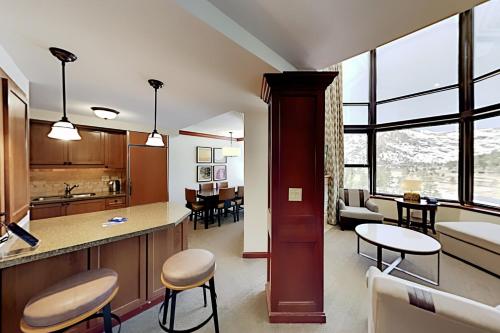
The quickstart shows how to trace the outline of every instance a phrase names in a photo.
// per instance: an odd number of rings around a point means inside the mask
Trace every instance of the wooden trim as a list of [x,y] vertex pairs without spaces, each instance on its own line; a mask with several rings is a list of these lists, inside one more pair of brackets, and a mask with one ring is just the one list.
[[[222,140],[231,141],[231,138],[227,136],[216,135],[212,134],[197,132],[183,130],[179,130],[179,134],[181,135],[199,137]],[[243,136],[242,138],[233,138],[233,141],[244,141],[244,140]]]
[[[440,207],[460,209],[473,212],[482,214],[495,216],[500,217],[500,209],[485,207],[474,205],[463,205],[457,202],[449,202],[439,201],[439,205]],[[399,196],[394,196],[372,195],[370,198],[384,200],[393,201]]]
[[264,258],[268,258],[268,252],[243,252],[242,254],[242,258],[247,259],[253,259]]

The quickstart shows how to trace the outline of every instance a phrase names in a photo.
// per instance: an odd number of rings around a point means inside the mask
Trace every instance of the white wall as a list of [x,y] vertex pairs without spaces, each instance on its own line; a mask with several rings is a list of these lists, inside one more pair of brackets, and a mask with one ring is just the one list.
[[[202,146],[216,148],[221,148],[230,144],[230,142],[226,140],[213,139],[182,135],[170,136],[169,153],[169,201],[185,204],[185,188],[199,189],[196,180],[196,146]],[[234,187],[244,185],[244,146],[243,142],[233,142],[233,145],[237,145],[241,147],[242,153],[240,157],[227,157],[227,174],[229,186]],[[208,164],[198,164],[202,166]]]
[[268,176],[268,117],[267,112],[250,112],[245,114],[245,211],[244,234],[244,252],[267,252],[267,198]]
[[[453,221],[473,221],[490,222],[500,224],[500,217],[495,216],[466,210],[458,208],[448,207],[439,207],[436,217],[436,222]],[[384,217],[394,219],[398,218],[397,214],[397,210],[395,201],[390,200],[376,199],[370,199],[375,201],[379,207],[380,213],[384,215]]]

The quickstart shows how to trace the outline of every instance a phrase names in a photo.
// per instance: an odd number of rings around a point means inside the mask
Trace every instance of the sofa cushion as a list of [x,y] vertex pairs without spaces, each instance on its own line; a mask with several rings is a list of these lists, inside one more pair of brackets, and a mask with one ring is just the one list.
[[474,245],[493,252],[500,255],[500,225],[486,222],[440,222],[436,224],[436,229],[438,232]]
[[358,207],[346,206],[345,209],[340,210],[340,216],[345,218],[349,218],[361,220],[382,221],[383,219],[383,215],[379,213],[373,212],[364,207]]

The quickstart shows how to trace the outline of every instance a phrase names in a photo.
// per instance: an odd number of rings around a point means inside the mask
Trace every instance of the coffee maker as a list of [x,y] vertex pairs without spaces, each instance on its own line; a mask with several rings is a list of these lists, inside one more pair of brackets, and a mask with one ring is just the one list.
[[117,180],[113,180],[109,181],[108,185],[109,187],[109,191],[112,192],[120,192],[121,190],[121,182],[118,178]]

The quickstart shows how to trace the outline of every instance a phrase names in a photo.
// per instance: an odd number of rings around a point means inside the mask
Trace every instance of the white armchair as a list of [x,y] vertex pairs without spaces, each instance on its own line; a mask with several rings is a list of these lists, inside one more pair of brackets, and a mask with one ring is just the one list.
[[341,189],[338,204],[338,221],[342,231],[346,228],[354,228],[356,225],[364,223],[382,223],[384,217],[379,212],[378,206],[370,198],[369,192],[367,190],[357,189]]
[[368,333],[441,333],[445,332],[462,333],[500,333],[500,307],[496,308],[455,295],[433,289],[392,276],[382,273],[376,267],[371,267],[367,273],[370,302],[370,308],[368,318]]

